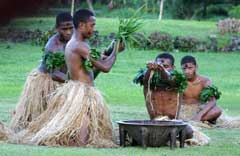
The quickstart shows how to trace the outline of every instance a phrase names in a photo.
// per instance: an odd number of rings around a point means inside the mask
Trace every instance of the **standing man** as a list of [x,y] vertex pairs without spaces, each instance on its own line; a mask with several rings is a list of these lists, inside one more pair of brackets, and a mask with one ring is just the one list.
[[[65,82],[66,78],[67,78],[66,73],[67,72],[66,65],[59,69],[55,69],[52,71],[48,71],[44,62],[42,62],[38,69],[34,69],[28,76],[21,96],[15,110],[14,111],[10,126],[13,131],[18,132],[27,127],[31,121],[38,117],[42,112],[46,110],[47,106],[46,99],[48,95],[54,91],[59,84]],[[64,54],[64,50],[67,43],[70,39],[73,31],[73,27],[72,16],[68,13],[64,12],[57,15],[56,20],[56,29],[57,33],[49,39],[45,47],[44,55],[47,53],[53,53],[60,52]]]
[[186,56],[181,59],[181,67],[186,77],[188,82],[188,86],[185,90],[183,96],[183,102],[181,115],[184,120],[206,121],[207,121],[211,123],[215,123],[217,119],[221,114],[222,112],[220,108],[216,105],[216,98],[214,97],[210,97],[207,103],[201,104],[200,99],[200,95],[203,90],[207,87],[212,85],[212,81],[208,78],[197,74],[197,69],[198,67],[195,58],[191,56]]

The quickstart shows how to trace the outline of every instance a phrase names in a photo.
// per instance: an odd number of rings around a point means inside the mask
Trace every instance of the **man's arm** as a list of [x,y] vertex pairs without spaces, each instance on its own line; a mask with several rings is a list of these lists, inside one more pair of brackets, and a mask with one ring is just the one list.
[[[197,114],[193,117],[193,120],[202,121],[203,116],[207,114],[210,110],[216,106],[216,101],[215,97],[211,97],[208,101],[207,103],[203,104],[204,106],[202,110]],[[204,86],[204,88],[208,86],[212,85],[212,81],[210,79],[206,78],[205,79],[203,84]]]
[[[118,51],[119,53],[125,50],[125,46],[123,42],[120,42],[118,49]],[[108,58],[110,56],[106,55],[106,51],[105,50],[107,49],[103,50],[100,60],[104,60]],[[94,71],[94,79],[96,79],[96,78],[99,74],[101,71],[99,69],[95,68],[94,67],[93,73]]]
[[[98,69],[94,67],[93,69],[94,79],[96,79],[96,78],[100,73],[101,71]],[[100,60],[104,60],[108,58],[107,57],[109,56],[105,55],[105,50],[103,50],[101,54],[101,56]]]
[[158,71],[160,74],[162,79],[170,80],[170,74],[162,65],[152,61],[151,61],[147,63],[147,68],[150,70]]
[[109,72],[116,60],[116,44],[114,48],[114,49],[110,56],[103,60],[104,59],[96,60],[95,60],[91,58],[90,59],[92,63],[95,68],[100,70],[101,71],[106,73]]
[[64,73],[58,70],[53,71],[55,72],[50,73],[51,77],[54,81],[57,81],[63,83],[67,80],[67,74]]
[[215,97],[211,97],[207,103],[205,104],[203,105],[205,105],[203,109],[197,114],[193,117],[193,120],[200,121],[202,121],[202,119],[204,116],[205,115],[213,108],[216,106],[216,101]]
[[145,82],[149,80],[151,70],[153,70],[159,72],[161,76],[161,80],[162,79],[169,81],[170,84],[173,83],[169,72],[164,69],[165,68],[160,65],[154,62],[151,61],[147,63],[147,67],[148,69],[144,77],[144,80]]
[[104,60],[99,59],[101,60],[96,60],[90,57],[90,52],[89,47],[84,47],[78,48],[74,51],[79,54],[82,58],[87,59],[89,58],[94,67],[99,70],[106,73],[107,71],[108,73],[115,62],[116,58],[116,45],[115,43],[114,49],[110,56],[106,59]]

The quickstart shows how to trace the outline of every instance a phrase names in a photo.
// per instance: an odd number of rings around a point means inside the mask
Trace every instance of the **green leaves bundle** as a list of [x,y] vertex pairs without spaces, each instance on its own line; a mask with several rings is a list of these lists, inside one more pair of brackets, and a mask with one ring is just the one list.
[[[179,93],[183,93],[187,86],[187,80],[184,74],[181,73],[175,70],[171,72],[171,80],[172,78],[175,82],[175,88],[177,88]],[[169,80],[162,79],[160,73],[156,71],[155,71],[153,75],[151,80],[150,81],[150,88],[154,90],[156,90],[158,88],[169,86],[170,86],[169,81]],[[145,70],[141,68],[138,72],[133,81],[134,83],[138,84],[143,85],[143,81],[144,75],[145,75],[147,70],[145,68]]]
[[161,77],[160,73],[158,71],[154,71],[152,78],[150,81],[150,88],[154,90],[155,90],[160,87],[161,87],[163,83]]
[[172,79],[174,79],[176,84],[176,88],[177,88],[179,93],[183,93],[185,89],[186,89],[188,84],[187,85],[187,80],[184,74],[177,71],[178,70],[173,70],[171,73]]
[[[110,44],[108,48],[105,49],[105,53],[106,55],[110,55],[114,48],[114,42],[118,42],[118,44],[121,42],[123,42],[128,48],[128,45],[134,41],[135,43],[138,42],[135,38],[134,33],[141,28],[142,23],[139,18],[136,18],[136,12],[133,16],[127,19],[121,18],[119,20],[119,24],[118,31],[116,35],[115,41],[114,41]],[[117,50],[118,48],[118,46],[117,45]]]
[[145,74],[147,70],[142,68],[138,71],[138,72],[133,81],[133,83],[143,85],[143,79]]
[[[94,48],[93,47],[90,51],[90,57],[95,60],[99,60],[100,56],[101,56],[101,52],[98,51]],[[83,65],[86,70],[89,71],[89,72],[93,70],[93,66],[89,58],[87,59],[86,59]]]
[[209,86],[203,89],[200,95],[200,99],[201,103],[206,103],[209,99],[211,97],[216,97],[214,98],[219,99],[221,95],[221,93],[216,86],[212,85],[210,86]]
[[62,52],[58,52],[54,53],[50,51],[48,51],[48,52],[44,54],[42,58],[43,64],[47,65],[46,66],[47,71],[51,72],[57,68],[61,68],[65,63],[64,54]]
[[142,22],[140,22],[139,18],[135,18],[133,15],[131,18],[127,19],[120,19],[119,24],[118,32],[116,36],[116,40],[122,42],[124,42],[127,46],[127,43],[131,42],[133,39],[135,42],[135,38],[133,34],[138,30],[141,28]]

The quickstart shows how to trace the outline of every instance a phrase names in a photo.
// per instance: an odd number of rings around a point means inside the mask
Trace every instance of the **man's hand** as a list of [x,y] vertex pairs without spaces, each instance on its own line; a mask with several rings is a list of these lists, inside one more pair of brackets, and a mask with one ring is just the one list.
[[147,64],[147,68],[151,70],[163,70],[163,69],[162,65],[153,61],[149,61]]
[[101,54],[101,55],[100,59],[103,60],[104,60],[108,57],[105,53],[105,49]]
[[120,42],[119,45],[118,51],[119,53],[124,51],[125,50],[125,46],[124,42]]

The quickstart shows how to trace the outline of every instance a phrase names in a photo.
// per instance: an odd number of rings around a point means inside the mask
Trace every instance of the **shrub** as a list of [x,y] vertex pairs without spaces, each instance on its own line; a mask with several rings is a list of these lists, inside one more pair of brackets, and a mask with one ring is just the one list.
[[7,40],[14,42],[23,42],[34,39],[34,40],[39,36],[40,32],[39,30],[33,30],[35,31],[27,30],[20,30],[22,31],[17,30],[13,30],[9,29],[7,33],[6,31],[5,34],[3,31],[3,36],[2,34],[1,39],[2,37]]
[[230,18],[226,18],[228,19],[221,20],[217,23],[218,31],[220,34],[231,33],[236,33],[240,32],[240,20],[238,19]]
[[157,32],[152,32],[154,33],[150,34],[149,38],[150,44],[150,48],[157,49],[164,51],[169,51],[173,49],[172,36],[170,34]]
[[180,50],[178,51],[188,52],[192,52],[197,50],[197,48],[198,40],[196,38],[192,37],[183,37],[177,36],[174,41],[174,48]]
[[210,15],[216,15],[220,16],[218,15],[224,16],[228,16],[228,12],[231,7],[231,5],[221,4],[216,4],[214,5],[209,5],[207,8],[207,13],[208,17]]
[[238,51],[239,53],[240,49],[240,37],[233,37],[229,40],[229,44],[225,46],[220,50],[226,52],[231,52]]
[[[35,30],[36,34],[34,33],[33,32],[31,39],[32,37],[32,41],[35,45],[44,46],[45,46],[51,36],[53,36],[56,32],[54,30],[50,30],[43,32],[45,31]],[[35,35],[38,34],[38,36]]]
[[237,18],[240,19],[240,5],[239,5],[235,7],[232,7],[234,8],[229,11],[229,16],[233,18]]
[[209,44],[208,49],[212,51],[218,51],[220,47],[217,47],[221,45],[219,45],[219,41],[216,35],[210,35],[209,34],[208,39]]
[[89,44],[94,47],[98,47],[101,43],[101,39],[98,31],[95,31],[92,36],[89,40]]
[[132,45],[133,47],[147,49],[149,47],[150,43],[149,39],[148,39],[144,33],[138,32],[134,34],[134,39],[135,37],[136,41],[133,41]]
[[208,50],[208,45],[206,41],[200,41],[202,42],[198,42],[198,44],[196,46],[196,51],[201,52],[207,52]]

